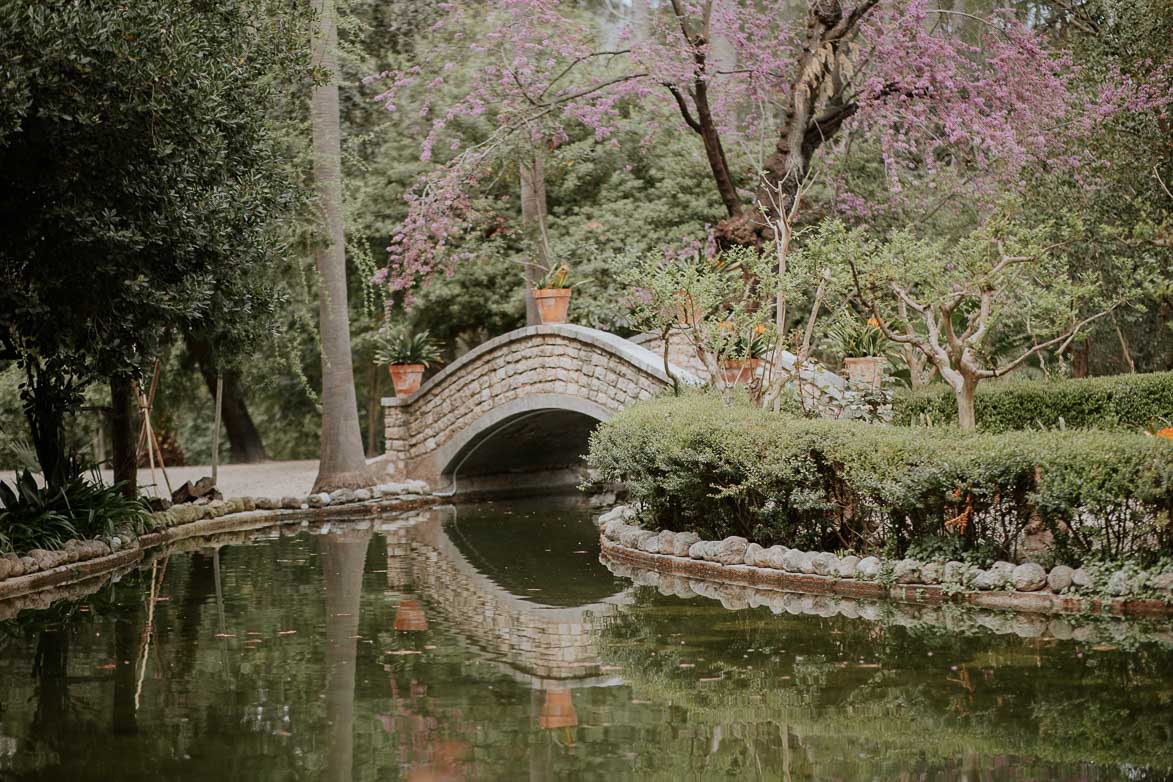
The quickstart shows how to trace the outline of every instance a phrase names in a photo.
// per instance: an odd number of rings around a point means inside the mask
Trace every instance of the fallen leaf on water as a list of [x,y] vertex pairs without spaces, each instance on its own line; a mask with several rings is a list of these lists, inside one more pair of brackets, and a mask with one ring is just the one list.
[[279,636],[283,636],[295,634],[299,631],[294,630],[285,630],[277,632]]
[[1107,644],[1100,644],[1092,647],[1093,651],[1113,651],[1118,649],[1119,647],[1115,645]]

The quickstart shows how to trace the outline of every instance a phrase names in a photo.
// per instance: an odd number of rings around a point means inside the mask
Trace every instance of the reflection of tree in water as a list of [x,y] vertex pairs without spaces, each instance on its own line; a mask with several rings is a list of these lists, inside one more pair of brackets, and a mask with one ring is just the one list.
[[984,634],[963,635],[930,628],[910,629],[841,618],[775,616],[761,610],[728,611],[707,601],[666,601],[643,589],[635,607],[626,610],[607,627],[600,642],[601,656],[622,668],[636,699],[655,704],[671,703],[691,732],[678,738],[668,733],[658,759],[682,757],[680,768],[751,776],[758,767],[799,778],[891,774],[917,768],[951,776],[998,766],[1011,779],[1115,778],[1124,765],[1133,779],[1163,779],[1173,766],[1173,717],[1166,706],[1173,695],[1168,650],[1152,645],[1091,653],[1077,645]]
[[325,590],[327,650],[326,655],[326,708],[329,727],[327,769],[327,780],[352,780],[354,725],[355,673],[362,579],[366,553],[371,535],[369,529],[329,533],[321,537],[322,562]]

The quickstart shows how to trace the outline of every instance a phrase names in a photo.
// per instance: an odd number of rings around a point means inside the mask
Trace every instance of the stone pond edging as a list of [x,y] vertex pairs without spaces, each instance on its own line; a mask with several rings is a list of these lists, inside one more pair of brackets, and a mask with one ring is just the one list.
[[[101,577],[137,565],[150,550],[189,538],[282,525],[304,521],[319,521],[362,513],[373,514],[385,511],[407,511],[441,502],[422,481],[410,481],[405,483],[383,484],[371,489],[348,490],[310,495],[306,498],[286,498],[278,499],[245,497],[181,505],[150,514],[152,529],[136,538],[124,530],[107,539],[71,540],[60,550],[35,550],[19,556],[10,554],[0,558],[0,602],[48,589],[59,588]],[[19,569],[14,573],[13,563],[18,563]]]
[[[766,549],[735,536],[721,541],[703,541],[693,533],[654,532],[627,523],[637,512],[628,506],[618,506],[597,519],[601,535],[602,558],[649,570],[696,579],[814,594],[885,600],[926,605],[950,602],[985,608],[1049,614],[1099,613],[1165,617],[1173,614],[1173,572],[1156,575],[1154,590],[1165,597],[1111,596],[1070,593],[1072,569],[1057,567],[1049,573],[1035,563],[999,563],[985,571],[955,563],[919,563],[908,559],[884,563],[876,558],[840,557],[826,552],[804,552],[777,546]],[[946,564],[962,566],[960,571],[946,575]],[[934,583],[922,583],[926,570]],[[1058,578],[1048,582],[1056,570]],[[1013,588],[1016,582],[1027,589]]]

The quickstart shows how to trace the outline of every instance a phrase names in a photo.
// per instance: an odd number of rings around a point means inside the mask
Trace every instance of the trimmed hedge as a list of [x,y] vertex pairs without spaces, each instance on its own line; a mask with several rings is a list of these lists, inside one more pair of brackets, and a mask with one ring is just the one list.
[[[1050,381],[1010,381],[979,384],[975,400],[975,411],[978,427],[984,431],[1000,432],[1016,430],[1059,428],[1061,417],[1066,428],[1122,430],[1154,430],[1173,425],[1173,372],[1156,373]],[[950,388],[942,384],[898,396],[893,401],[893,422],[901,425],[957,423],[957,410],[955,398]]]
[[850,422],[810,420],[775,414],[701,394],[647,401],[632,406],[598,428],[591,438],[588,462],[600,483],[621,481],[645,509],[644,520],[654,528],[695,532],[708,540],[739,534],[766,546],[777,543],[810,550],[881,551],[903,555],[911,545],[950,556],[1014,558],[1032,519],[1052,533],[1057,558],[1071,565],[1095,558],[1133,557],[1147,563],[1173,553],[1173,442],[1141,434],[1094,432],[1027,432],[963,434],[954,429],[874,426]]

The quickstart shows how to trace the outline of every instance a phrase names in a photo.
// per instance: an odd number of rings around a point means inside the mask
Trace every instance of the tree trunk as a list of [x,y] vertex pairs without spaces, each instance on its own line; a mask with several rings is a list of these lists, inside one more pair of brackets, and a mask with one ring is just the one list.
[[319,471],[313,488],[315,492],[343,488],[355,488],[371,484],[373,476],[365,461],[358,416],[351,350],[346,276],[338,85],[337,35],[334,0],[310,0],[317,18],[313,38],[313,62],[329,74],[327,83],[313,86],[311,102],[314,181],[323,215],[324,241],[319,243],[315,253],[319,280],[319,308],[322,373],[322,412]]
[[1090,369],[1090,360],[1091,344],[1090,340],[1086,339],[1074,347],[1072,358],[1072,375],[1076,378],[1088,378]]
[[[840,48],[858,19],[853,15],[845,20],[839,2],[812,2],[809,6],[805,39],[790,86],[789,96],[775,149],[765,160],[751,208],[730,212],[730,216],[718,224],[715,231],[718,243],[724,246],[757,246],[772,238],[770,226],[780,215],[789,212],[809,172],[813,154],[836,135],[844,122],[857,111],[857,104],[845,101],[842,92],[843,88],[834,77],[839,66]],[[832,94],[825,97],[824,85],[829,81],[834,85]]]
[[379,416],[381,409],[381,380],[383,373],[383,367],[372,364],[368,367],[368,398],[367,421],[367,441],[366,454],[368,458],[377,456]]
[[66,450],[64,430],[64,417],[67,407],[68,383],[39,366],[30,366],[27,371],[27,387],[21,394],[24,414],[27,421],[39,464],[47,487],[51,490],[60,488],[71,478]]
[[[238,371],[230,369],[223,372],[222,420],[228,435],[232,463],[253,463],[268,460],[261,436],[247,408],[244,391]],[[186,335],[185,339],[188,350],[196,361],[211,397],[215,400],[217,373],[213,350],[210,342],[201,337]]]
[[122,494],[133,499],[138,494],[137,479],[137,440],[135,430],[135,405],[133,383],[129,377],[115,376],[110,379],[111,401],[112,457],[113,479],[115,483],[123,482]]
[[546,189],[543,160],[538,152],[519,165],[520,175],[522,224],[533,250],[531,261],[525,268],[526,291],[525,296],[527,325],[540,325],[541,321],[531,290],[537,287],[544,275],[543,269],[549,270],[550,264],[548,238],[546,225],[547,213]]
[[975,400],[977,381],[968,377],[964,377],[960,386],[954,388],[958,409],[958,420],[961,431],[976,431]]

